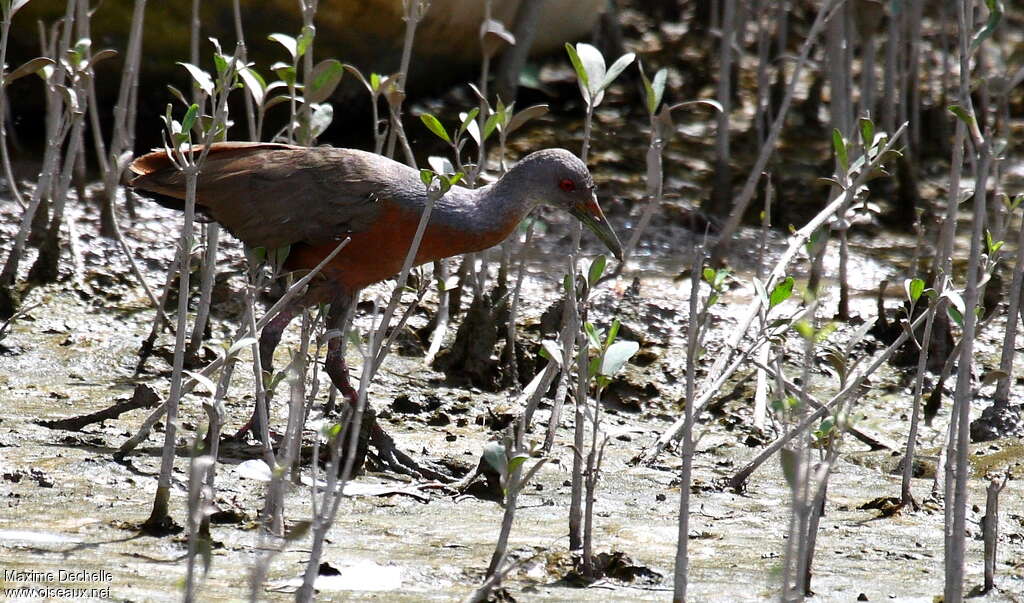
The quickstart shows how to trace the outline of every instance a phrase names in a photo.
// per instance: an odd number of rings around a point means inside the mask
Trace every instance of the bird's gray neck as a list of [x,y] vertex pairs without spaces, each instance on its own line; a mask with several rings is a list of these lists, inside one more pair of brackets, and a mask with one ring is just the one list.
[[495,183],[475,189],[454,188],[434,207],[439,219],[466,232],[485,233],[506,234],[515,228],[518,224],[540,201],[531,183],[522,178],[514,167],[509,173]]

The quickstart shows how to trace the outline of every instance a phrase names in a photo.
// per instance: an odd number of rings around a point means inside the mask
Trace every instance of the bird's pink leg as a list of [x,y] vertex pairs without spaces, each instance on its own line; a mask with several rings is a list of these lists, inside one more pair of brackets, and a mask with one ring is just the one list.
[[[376,415],[367,401],[365,406],[361,428],[362,434],[377,451],[376,459],[383,468],[419,479],[425,478],[451,482],[451,477],[439,471],[424,467],[397,448],[393,438],[381,428],[376,419]],[[351,384],[347,365],[342,348],[342,336],[329,339],[325,368],[332,382],[355,410],[358,404],[358,392]],[[342,329],[348,304],[342,303],[334,303],[327,320],[329,328]],[[357,470],[363,459],[361,453],[354,467]]]

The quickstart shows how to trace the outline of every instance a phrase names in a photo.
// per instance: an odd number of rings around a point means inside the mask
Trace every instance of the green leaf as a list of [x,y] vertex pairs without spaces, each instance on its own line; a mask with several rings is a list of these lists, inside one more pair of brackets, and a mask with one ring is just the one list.
[[538,104],[526,108],[512,116],[504,130],[505,134],[509,135],[521,127],[526,123],[531,120],[547,113],[549,109],[548,105],[544,104]]
[[312,73],[305,91],[305,95],[307,102],[315,104],[324,102],[330,97],[341,81],[344,73],[344,68],[341,62],[335,59],[327,59],[319,63],[313,68]]
[[957,105],[952,105],[947,108],[948,110],[961,120],[969,127],[973,127],[975,124],[975,118],[961,106]]
[[874,148],[875,144],[874,129],[874,125],[871,119],[863,117],[859,119],[859,125],[863,144],[865,148],[870,149]]
[[726,280],[731,273],[731,271],[727,268],[721,268],[716,271],[714,280],[712,283],[712,287],[717,291],[721,291]]
[[482,453],[483,459],[496,471],[504,478],[507,474],[508,461],[506,457],[506,451],[504,446],[497,442],[490,442],[484,446]]
[[566,42],[565,47],[582,89],[589,90],[589,79],[586,69],[583,64],[575,47],[570,43]]
[[431,114],[427,113],[424,113],[420,115],[421,120],[427,128],[437,136],[446,142],[451,143],[451,138],[439,120]]
[[369,81],[371,88],[374,92],[380,89],[381,83],[381,75],[375,72],[371,72],[370,79]]
[[266,97],[267,87],[265,79],[255,70],[249,67],[245,67],[239,70],[239,75],[245,87],[249,92],[255,105],[262,106]]
[[589,346],[593,349],[598,350],[602,349],[602,344],[597,330],[593,323],[589,322],[585,322],[583,327],[588,339]]
[[621,326],[621,324],[618,318],[614,318],[612,323],[610,327],[604,343],[605,348],[609,347],[616,339]]
[[199,87],[207,96],[212,96],[214,92],[214,82],[210,75],[206,72],[193,64],[185,62],[178,62],[178,64],[186,68],[190,75],[195,85]]
[[222,77],[228,69],[229,61],[221,54],[216,51],[213,55],[213,59],[216,71],[218,78]]
[[601,367],[600,374],[609,377],[613,376],[620,371],[625,364],[639,349],[639,345],[637,342],[624,340],[616,342],[609,346],[603,357]]
[[17,79],[41,71],[46,67],[55,65],[54,61],[46,57],[37,57],[24,63],[3,77],[3,83],[5,86]]
[[655,75],[649,87],[645,86],[647,94],[646,98],[648,111],[653,116],[656,112],[658,107],[662,101],[667,78],[667,69],[661,68]]
[[298,49],[297,42],[292,36],[280,33],[273,33],[268,36],[269,40],[277,42],[283,46],[289,54],[292,61],[294,63],[298,57],[297,52]]
[[947,308],[947,312],[953,322],[957,324],[958,326],[963,327],[963,315],[961,311],[950,304]]
[[307,25],[302,28],[300,35],[296,41],[296,49],[295,58],[303,57],[310,47],[315,37],[315,27],[311,25]]
[[814,335],[816,343],[824,342],[828,337],[838,329],[838,322],[830,321],[818,330]]
[[321,103],[313,106],[313,112],[310,121],[310,133],[313,138],[320,136],[329,126],[333,120],[333,106],[329,103]]
[[840,166],[845,174],[849,171],[849,160],[847,146],[842,134],[838,129],[833,129],[833,144]]
[[186,134],[191,131],[196,121],[199,109],[198,104],[192,104],[188,109],[181,123],[182,133]]
[[925,287],[925,283],[922,279],[915,278],[905,280],[905,288],[909,300],[913,303],[917,302],[923,292]]
[[985,25],[973,36],[970,47],[970,52],[973,53],[986,39],[990,37],[998,26],[1004,13],[1004,9],[1002,0],[985,0],[985,4],[989,11],[989,15]]
[[522,453],[518,453],[508,460],[507,465],[507,472],[510,474],[518,469],[530,458],[529,455]]
[[498,123],[502,116],[498,113],[492,113],[487,119],[484,124],[483,139],[486,140],[490,137],[496,128]]
[[540,356],[561,366],[562,362],[562,349],[556,341],[550,340],[544,340],[541,344]]
[[253,337],[247,337],[234,342],[225,355],[230,358],[237,354],[243,349],[252,345],[259,341]]
[[460,116],[462,120],[458,131],[459,137],[463,134],[471,124],[475,123],[476,118],[479,114],[479,107],[472,109],[468,112]]
[[985,234],[986,248],[990,257],[995,255],[1004,244],[1004,241],[993,241],[990,230],[986,229]]
[[594,259],[590,265],[588,273],[588,284],[592,287],[596,284],[603,274],[606,267],[607,258],[604,254],[600,254]]
[[286,85],[290,87],[296,85],[297,79],[297,72],[294,66],[288,64],[283,62],[277,62],[270,66],[271,68]]
[[705,267],[702,272],[702,274],[704,281],[711,285],[714,283],[715,275],[715,270],[710,267]]
[[791,297],[793,291],[794,283],[793,277],[786,277],[785,279],[774,287],[769,298],[769,310],[782,303]]
[[216,391],[216,385],[207,377],[199,373],[193,372],[194,371],[183,370],[183,373],[187,374],[191,378],[208,390],[209,394],[214,394]]
[[809,322],[802,320],[794,322],[792,326],[805,340],[815,340],[815,330]]
[[608,87],[618,76],[622,71],[632,63],[635,58],[635,54],[630,52],[623,55],[617,59],[607,71],[601,83],[601,88],[602,90]]
[[426,187],[430,187],[431,184],[436,176],[436,173],[429,169],[420,169],[420,177],[421,181]]

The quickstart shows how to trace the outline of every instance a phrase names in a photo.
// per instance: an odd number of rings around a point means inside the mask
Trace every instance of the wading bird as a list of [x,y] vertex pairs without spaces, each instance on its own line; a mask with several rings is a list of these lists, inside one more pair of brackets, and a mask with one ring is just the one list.
[[[247,246],[274,249],[291,246],[284,264],[285,271],[310,271],[348,237],[350,241],[311,281],[306,292],[265,326],[258,341],[263,370],[270,371],[274,352],[288,323],[305,307],[328,303],[327,329],[342,329],[347,311],[363,287],[395,276],[401,269],[427,201],[427,191],[417,170],[379,155],[356,150],[321,147],[310,148],[271,143],[228,142],[212,144],[198,177],[196,211],[221,224]],[[546,149],[529,154],[493,184],[474,189],[453,186],[434,206],[415,260],[416,265],[488,248],[502,242],[535,206],[544,203],[567,211],[595,233],[620,260],[623,248],[598,204],[591,175],[582,160],[564,149]],[[185,176],[163,150],[137,158],[129,168],[135,176],[129,183],[135,191],[167,207],[184,209]],[[375,447],[383,465],[397,471],[418,473],[416,464],[398,449],[369,413],[369,443]],[[354,405],[357,394],[351,385],[339,337],[330,338],[325,366],[332,383]],[[260,425],[257,411],[249,427]]]

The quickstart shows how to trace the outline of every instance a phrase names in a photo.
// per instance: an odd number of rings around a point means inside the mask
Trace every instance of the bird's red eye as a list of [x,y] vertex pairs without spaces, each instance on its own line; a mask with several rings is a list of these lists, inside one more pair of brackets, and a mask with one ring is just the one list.
[[576,187],[575,183],[570,178],[563,178],[559,183],[559,188],[565,192],[570,193],[575,191]]

